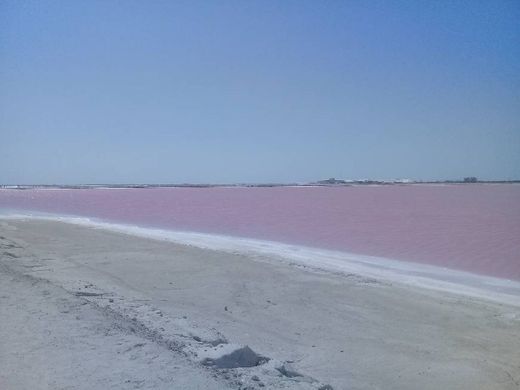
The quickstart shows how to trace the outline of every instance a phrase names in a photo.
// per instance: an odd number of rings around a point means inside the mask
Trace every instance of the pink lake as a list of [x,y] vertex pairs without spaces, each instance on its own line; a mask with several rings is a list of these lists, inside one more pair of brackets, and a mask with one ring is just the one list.
[[381,186],[248,188],[240,187],[192,188],[98,189],[74,190],[0,190],[0,210],[32,211],[92,217],[107,221],[177,230],[215,233],[269,240],[436,265],[499,277],[520,280],[520,185],[483,185],[425,185]]

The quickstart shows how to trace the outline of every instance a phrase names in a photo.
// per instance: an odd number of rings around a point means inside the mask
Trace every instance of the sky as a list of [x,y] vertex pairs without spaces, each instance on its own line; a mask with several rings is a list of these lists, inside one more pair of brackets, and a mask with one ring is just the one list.
[[351,179],[382,179],[405,178],[432,180],[477,176],[482,179],[520,179],[520,1],[483,1],[288,1],[113,1],[0,1],[0,184],[305,182],[332,177]]

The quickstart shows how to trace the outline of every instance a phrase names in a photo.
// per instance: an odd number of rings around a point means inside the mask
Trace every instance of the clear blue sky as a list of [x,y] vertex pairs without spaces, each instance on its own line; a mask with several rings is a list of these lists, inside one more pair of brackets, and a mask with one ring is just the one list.
[[445,179],[472,175],[487,179],[520,179],[520,1],[198,1],[4,1],[0,1],[0,183],[241,182],[292,182],[328,178],[387,178]]

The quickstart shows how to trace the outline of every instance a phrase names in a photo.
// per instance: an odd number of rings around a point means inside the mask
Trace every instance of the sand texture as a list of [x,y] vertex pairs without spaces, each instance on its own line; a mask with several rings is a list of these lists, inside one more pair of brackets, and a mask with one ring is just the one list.
[[520,389],[520,307],[446,292],[419,288],[357,275],[322,272],[257,256],[208,250],[63,223],[38,220],[0,220],[0,389],[270,389]]

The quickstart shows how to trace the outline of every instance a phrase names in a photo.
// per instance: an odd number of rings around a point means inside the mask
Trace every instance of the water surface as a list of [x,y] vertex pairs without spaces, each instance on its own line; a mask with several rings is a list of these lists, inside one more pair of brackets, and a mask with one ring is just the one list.
[[0,209],[16,209],[93,217],[108,221],[169,229],[223,234],[262,239],[436,265],[506,278],[520,280],[520,186],[516,185],[430,185],[382,186],[249,188],[241,187],[54,190],[0,190]]

